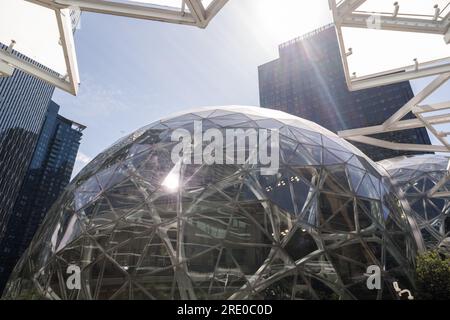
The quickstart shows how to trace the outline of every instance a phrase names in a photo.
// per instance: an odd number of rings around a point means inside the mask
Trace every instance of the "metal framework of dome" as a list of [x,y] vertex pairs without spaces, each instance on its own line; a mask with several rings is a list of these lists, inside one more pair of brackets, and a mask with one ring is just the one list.
[[400,157],[384,160],[379,162],[392,176],[394,183],[401,189],[411,208],[413,216],[417,222],[427,247],[434,249],[447,237],[449,237],[450,229],[450,191],[449,158],[443,156],[433,155],[420,155],[409,157]]
[[[332,11],[338,37],[346,81],[350,90],[358,90],[418,79],[429,82],[422,90],[416,93],[414,97],[383,122],[375,126],[348,129],[338,132],[338,136],[352,141],[394,150],[426,152],[450,152],[449,132],[446,127],[450,122],[450,103],[439,91],[443,91],[450,78],[450,0],[401,0],[397,1],[385,0],[330,0],[329,4]],[[425,127],[437,142],[431,145],[402,143],[376,138],[375,134]],[[404,118],[412,113],[416,118]],[[433,99],[433,104],[427,103],[427,99]]]
[[[402,287],[412,288],[412,268],[417,250],[415,237],[420,234],[404,211],[387,178],[374,163],[351,144],[312,122],[278,111],[253,107],[232,106],[198,109],[158,121],[124,138],[99,155],[80,172],[49,212],[43,224],[13,273],[4,294],[4,299],[399,299],[391,283],[397,281]],[[175,167],[169,156],[175,143],[171,139],[172,130],[182,128],[193,132],[193,121],[202,121],[203,129],[214,128],[222,131],[229,128],[278,130],[280,165],[278,174],[262,176],[259,165],[182,164],[179,173],[179,186],[174,193],[163,184]],[[382,286],[380,290],[368,290],[365,273],[370,265],[379,266],[382,271]],[[66,285],[69,275],[65,270],[74,265],[81,269],[81,289],[69,290]]]

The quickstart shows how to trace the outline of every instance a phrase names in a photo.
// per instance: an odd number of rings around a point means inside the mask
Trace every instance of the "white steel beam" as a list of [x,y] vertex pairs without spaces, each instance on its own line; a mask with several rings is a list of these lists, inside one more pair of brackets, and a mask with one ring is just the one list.
[[69,9],[62,9],[60,10],[56,10],[56,14],[59,28],[60,32],[60,39],[62,47],[64,52],[64,56],[67,68],[67,75],[68,81],[71,85],[71,89],[70,91],[73,95],[77,95],[80,81],[77,60],[74,41],[73,34],[72,26]]
[[[378,125],[369,127],[353,129],[339,131],[338,135],[343,138],[348,138],[356,136],[360,136],[371,135],[389,132],[400,131],[404,130],[420,128],[424,127],[423,123],[418,119],[409,119],[396,122],[394,125],[386,129],[382,125]],[[437,125],[441,124],[450,123],[450,115],[446,114],[447,115],[438,115],[426,117],[427,122],[433,125]]]
[[[425,19],[402,17],[395,17],[378,15],[379,22],[382,30],[399,31],[419,33],[438,34],[445,35],[448,28],[448,21],[442,22]],[[339,23],[341,27],[363,28],[368,29],[368,21],[373,18],[373,14],[353,13],[343,17]]]
[[53,0],[56,4],[79,7],[83,11],[120,16],[124,16],[132,18],[144,19],[181,24],[192,25],[197,25],[197,22],[193,16],[189,13],[181,13],[181,11],[150,7],[142,5],[119,3],[111,1],[85,0]]
[[67,74],[59,76],[56,72],[49,72],[40,67],[28,62],[14,54],[10,49],[0,50],[0,62],[8,64],[29,74],[37,77],[61,89],[74,95],[78,93],[79,79],[78,68],[76,58],[75,48],[72,30],[72,27],[69,9],[55,9],[55,15],[60,33],[60,39],[67,68]]
[[450,173],[447,168],[447,172],[444,177],[443,177],[436,183],[434,187],[427,192],[427,194],[429,197],[433,197],[437,195],[435,194],[439,194],[438,190],[447,183],[450,179]]
[[383,140],[370,137],[362,136],[354,136],[346,139],[353,141],[375,146],[379,147],[393,150],[406,151],[415,151],[436,152],[449,152],[448,148],[444,146],[432,145],[411,144],[390,142]]
[[434,104],[429,105],[417,106],[412,109],[412,112],[415,114],[419,113],[423,113],[439,111],[450,109],[450,102],[444,102],[440,103]]
[[419,104],[433,93],[446,82],[450,79],[450,72],[446,73],[440,75],[429,84],[420,92],[401,108],[388,119],[383,125],[385,128],[389,128],[391,126],[396,122],[400,120],[407,114],[412,111],[413,108]]
[[[348,77],[346,71],[346,77],[348,86],[351,91],[356,91],[376,87],[422,78],[450,72],[450,59],[444,59],[449,61],[445,64],[428,67],[424,64],[419,64],[419,70],[414,70],[412,65],[408,68],[411,70],[400,69],[402,70],[396,70],[399,72],[394,72],[387,74],[384,73],[377,76],[363,77],[352,79]],[[342,59],[344,60],[344,65],[348,65],[346,57]]]
[[[68,73],[59,77],[56,73],[47,71],[39,67],[25,61],[5,50],[0,50],[0,76],[9,76],[16,68],[39,78],[57,87],[74,95],[78,92],[79,78],[75,47],[73,40],[72,29],[69,22],[70,18],[69,8],[75,7],[81,10],[96,13],[123,16],[133,18],[150,20],[194,26],[205,28],[216,14],[224,7],[228,0],[213,0],[206,9],[200,0],[183,0],[181,8],[171,8],[149,3],[146,5],[135,2],[121,3],[113,0],[24,0],[50,9],[55,10],[59,29],[61,35],[60,39],[64,52],[64,57]],[[189,8],[189,12],[187,12],[186,8]]]
[[112,15],[123,16],[140,19],[153,20],[163,22],[196,26],[201,28],[205,28],[213,18],[229,0],[214,0],[206,10],[200,0],[184,0],[185,5],[189,8],[189,12],[184,11],[183,8],[176,9],[166,8],[162,6],[154,5],[145,5],[134,3],[121,3],[109,0],[104,0],[100,1],[96,0],[27,0],[47,7],[56,8],[78,7],[83,11]]
[[450,150],[450,146],[444,135],[441,134],[435,129],[433,125],[428,122],[427,123],[426,116],[425,118],[422,114],[418,113],[419,114],[415,114],[416,116],[431,133],[446,147],[449,152]]
[[442,191],[444,192],[437,192],[430,196],[433,198],[446,198],[450,197],[450,192],[446,191],[448,192]]
[[76,94],[73,85],[61,78],[52,73],[46,71],[39,67],[8,53],[4,50],[0,50],[0,60],[14,66],[19,69],[31,75],[33,75],[57,87],[74,95]]
[[359,7],[367,1],[351,0],[329,0],[329,6],[332,11],[341,49],[342,60],[344,65],[345,75],[348,86],[351,91],[359,90],[381,86],[414,79],[423,78],[443,73],[450,72],[450,58],[440,59],[443,61],[434,61],[427,63],[419,63],[418,68],[414,65],[409,66],[396,70],[392,70],[364,77],[355,76],[349,75],[349,68],[347,60],[347,48],[343,48],[344,40],[342,33],[342,27],[371,29],[371,23],[369,23],[375,15],[377,19],[377,24],[383,30],[401,31],[406,32],[436,34],[443,35],[446,42],[450,44],[450,13],[444,18],[433,19],[432,13],[428,15],[419,13],[415,15],[411,14],[394,14],[395,10],[393,6],[393,13],[383,12],[367,12],[359,10]]

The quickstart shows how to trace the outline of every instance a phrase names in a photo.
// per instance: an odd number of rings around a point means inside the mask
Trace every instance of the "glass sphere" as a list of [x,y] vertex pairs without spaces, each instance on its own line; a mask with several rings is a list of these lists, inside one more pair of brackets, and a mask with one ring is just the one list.
[[[99,155],[79,173],[47,215],[43,224],[10,279],[4,298],[15,299],[341,299],[378,299],[399,298],[391,283],[397,280],[402,288],[412,288],[412,267],[417,248],[412,228],[388,179],[373,162],[352,145],[329,131],[309,121],[278,111],[262,108],[233,106],[205,108],[182,113],[156,122],[127,136]],[[226,163],[205,163],[203,157],[210,141],[192,142],[191,158],[184,157],[174,164],[173,151],[182,141],[174,138],[174,132],[191,133],[194,141],[197,137],[200,122],[202,135],[212,129],[226,136],[228,130],[237,134],[232,141],[224,138],[223,149],[213,152],[215,157],[224,156]],[[279,156],[278,172],[263,172],[267,165],[260,161],[233,162],[233,157],[242,150],[249,158],[255,146],[250,143],[252,132],[257,134],[258,144],[277,136],[279,140],[270,140],[271,156]],[[367,285],[369,266],[380,267],[381,273],[381,290],[370,290]],[[249,137],[246,143],[228,153],[229,148],[241,136]],[[204,162],[190,161],[197,156]]]
[[392,175],[393,183],[399,187],[410,206],[412,215],[416,220],[421,232],[426,245],[430,249],[435,249],[445,238],[450,236],[450,199],[449,158],[433,154],[404,157],[399,157],[378,162]]

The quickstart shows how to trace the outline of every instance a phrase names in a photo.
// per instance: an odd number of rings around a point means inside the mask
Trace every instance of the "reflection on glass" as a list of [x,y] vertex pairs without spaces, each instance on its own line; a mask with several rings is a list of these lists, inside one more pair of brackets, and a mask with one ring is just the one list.
[[450,235],[450,230],[448,223],[450,216],[450,199],[449,195],[450,187],[450,183],[448,176],[449,158],[437,155],[419,155],[408,157],[400,157],[384,160],[379,162],[391,175],[394,182],[402,191],[411,208],[411,213],[416,219],[427,247],[434,250],[444,239]]

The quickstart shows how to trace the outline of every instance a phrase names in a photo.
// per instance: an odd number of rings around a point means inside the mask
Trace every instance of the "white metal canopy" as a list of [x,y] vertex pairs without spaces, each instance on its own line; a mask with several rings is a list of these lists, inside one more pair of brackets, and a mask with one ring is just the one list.
[[[16,68],[38,77],[57,87],[74,95],[77,94],[79,82],[80,82],[73,36],[74,13],[80,10],[103,14],[107,14],[193,26],[205,28],[213,18],[229,0],[79,0],[0,0],[0,12],[4,13],[0,21],[0,43],[4,45],[0,49],[0,76],[10,76]],[[39,64],[31,63],[28,57]]]
[[447,45],[450,41],[449,29],[450,25],[450,0],[400,0],[395,2],[391,0],[329,0],[340,43],[342,57],[346,73],[346,79],[350,90],[357,90],[372,87],[439,74],[450,71],[450,47]]
[[[350,140],[395,150],[443,152],[450,152],[450,144],[447,138],[450,132],[441,131],[438,127],[450,123],[450,101],[425,106],[424,101],[432,95],[450,79],[450,0],[401,0],[394,2],[390,0],[328,0],[332,11],[338,36],[347,84],[350,90],[358,90],[432,76],[436,77],[424,89],[382,124],[370,127],[340,131],[339,136]],[[416,128],[425,127],[436,137],[441,145],[431,145],[405,144],[381,140],[369,136],[375,134]],[[402,120],[410,111],[415,115],[416,119]]]
[[[17,68],[40,78],[63,90],[76,94],[79,81],[75,50],[73,39],[71,18],[69,8],[52,9],[22,0],[0,0],[0,10],[3,14],[0,20],[0,42],[4,45],[0,51],[0,65],[9,70],[5,75],[11,75],[14,68]],[[29,59],[40,64],[31,63]]]

